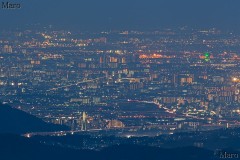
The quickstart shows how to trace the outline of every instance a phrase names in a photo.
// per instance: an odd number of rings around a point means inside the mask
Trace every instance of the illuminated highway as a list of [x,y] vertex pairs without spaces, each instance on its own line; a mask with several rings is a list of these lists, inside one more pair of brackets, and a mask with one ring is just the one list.
[[48,91],[52,91],[57,90],[63,88],[70,87],[75,85],[79,85],[80,84],[94,81],[102,78],[107,78],[105,77],[99,77],[99,78],[88,80],[82,81],[72,84],[58,87],[47,90]]

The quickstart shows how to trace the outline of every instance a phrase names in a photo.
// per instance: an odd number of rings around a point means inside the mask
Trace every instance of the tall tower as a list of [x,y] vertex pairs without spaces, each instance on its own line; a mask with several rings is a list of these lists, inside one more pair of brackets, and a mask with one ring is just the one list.
[[81,122],[81,131],[86,131],[87,129],[86,124],[86,120],[87,116],[85,112],[83,112]]

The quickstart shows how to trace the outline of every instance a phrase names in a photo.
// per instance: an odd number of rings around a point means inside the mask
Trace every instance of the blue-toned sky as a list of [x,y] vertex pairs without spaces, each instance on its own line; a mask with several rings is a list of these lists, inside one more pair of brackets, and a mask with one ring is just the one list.
[[21,3],[22,7],[21,9],[12,10],[0,9],[0,19],[1,27],[9,27],[15,26],[20,27],[26,24],[32,24],[39,23],[43,25],[52,24],[56,26],[92,29],[120,29],[131,28],[152,29],[164,26],[172,27],[175,26],[184,26],[186,25],[196,27],[217,27],[236,28],[240,28],[240,0],[13,0],[8,2],[17,2]]

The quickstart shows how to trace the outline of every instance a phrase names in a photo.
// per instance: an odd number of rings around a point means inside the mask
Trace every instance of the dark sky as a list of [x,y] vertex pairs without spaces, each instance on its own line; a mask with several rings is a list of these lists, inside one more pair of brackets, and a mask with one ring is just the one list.
[[44,25],[52,24],[56,26],[65,27],[70,27],[90,29],[128,29],[132,28],[147,29],[152,29],[164,26],[165,27],[184,26],[186,25],[196,27],[215,27],[240,28],[240,0],[13,0],[8,2],[18,2],[22,4],[22,9],[18,10],[6,10],[0,9],[1,27],[20,27],[26,24],[34,24],[38,23]]

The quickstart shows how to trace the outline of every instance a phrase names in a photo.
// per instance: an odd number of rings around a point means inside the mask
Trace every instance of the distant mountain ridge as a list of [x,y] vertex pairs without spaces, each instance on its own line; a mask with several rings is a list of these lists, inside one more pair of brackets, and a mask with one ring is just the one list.
[[69,130],[69,128],[65,126],[58,125],[52,124],[47,123],[40,119],[34,116],[24,112],[20,110],[15,109],[8,105],[0,104],[0,132],[1,134],[5,133],[16,134],[22,134],[32,132],[45,132],[60,131]]

